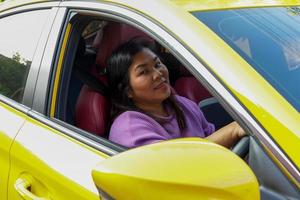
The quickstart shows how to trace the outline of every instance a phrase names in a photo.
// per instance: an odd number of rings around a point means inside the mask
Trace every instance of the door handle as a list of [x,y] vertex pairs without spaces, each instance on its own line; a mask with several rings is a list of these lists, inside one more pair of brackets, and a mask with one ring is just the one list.
[[50,198],[39,197],[33,194],[30,190],[31,186],[32,186],[33,178],[28,176],[23,176],[19,178],[18,178],[15,183],[14,186],[18,193],[26,200],[50,200]]

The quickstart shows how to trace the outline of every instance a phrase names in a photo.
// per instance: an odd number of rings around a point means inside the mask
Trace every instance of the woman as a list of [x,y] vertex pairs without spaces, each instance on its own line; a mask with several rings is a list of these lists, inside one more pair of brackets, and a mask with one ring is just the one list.
[[112,113],[114,121],[111,127],[109,138],[112,141],[128,147],[134,147],[166,140],[183,137],[199,137],[204,138],[229,148],[245,135],[244,130],[235,122],[215,131],[214,125],[207,121],[197,105],[193,102],[183,97],[172,94],[169,79],[168,71],[165,65],[163,64],[147,42],[136,39],[128,42],[119,47],[111,56],[108,61],[108,65],[107,69],[112,101]]

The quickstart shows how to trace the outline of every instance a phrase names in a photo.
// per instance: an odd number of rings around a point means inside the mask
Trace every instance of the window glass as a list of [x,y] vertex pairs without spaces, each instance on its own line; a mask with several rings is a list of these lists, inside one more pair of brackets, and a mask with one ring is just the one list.
[[49,10],[40,10],[38,11],[34,11],[8,16],[9,17],[0,18],[0,88],[0,94],[4,95],[21,103],[24,89],[26,83],[27,77],[31,64],[42,30],[43,26],[45,23]]
[[221,11],[199,12],[194,12],[193,15],[203,22],[222,38],[235,50],[258,72],[283,96],[300,112],[300,86],[299,88],[300,79],[300,7],[277,7],[275,8],[262,8],[242,9]]

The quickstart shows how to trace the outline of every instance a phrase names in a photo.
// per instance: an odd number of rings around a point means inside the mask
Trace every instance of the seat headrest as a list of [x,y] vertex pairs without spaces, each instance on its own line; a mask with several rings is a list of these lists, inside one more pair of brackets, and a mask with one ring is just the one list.
[[102,37],[97,37],[102,40],[101,41],[99,47],[96,60],[96,64],[101,68],[105,68],[106,66],[106,62],[109,57],[112,53],[117,47],[135,37],[144,37],[150,40],[151,41],[155,41],[146,34],[138,29],[126,24],[114,22],[109,22],[104,28]]
[[86,85],[84,85],[81,90],[76,104],[76,111],[75,115],[76,121],[76,126],[84,130],[95,134],[103,137],[108,130],[109,115],[110,103],[107,98],[100,94],[93,89]]
[[198,104],[201,101],[207,98],[211,97],[211,95],[199,82],[196,78],[192,77],[180,77],[175,83],[174,88],[178,94],[187,98],[193,101]]

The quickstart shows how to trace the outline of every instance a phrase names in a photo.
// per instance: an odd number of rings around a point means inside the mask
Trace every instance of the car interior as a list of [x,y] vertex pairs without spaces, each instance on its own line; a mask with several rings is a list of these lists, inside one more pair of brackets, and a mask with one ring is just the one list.
[[[68,44],[62,71],[58,99],[56,107],[55,118],[82,131],[87,137],[99,139],[100,142],[118,147],[120,152],[128,149],[108,140],[109,131],[112,121],[110,118],[110,107],[109,86],[107,82],[106,71],[106,62],[113,50],[123,43],[135,37],[141,37],[150,41],[155,46],[156,52],[167,67],[169,71],[170,81],[174,93],[185,97],[195,102],[203,112],[208,121],[215,125],[216,130],[233,121],[233,119],[218,101],[176,58],[161,44],[139,29],[131,25],[121,22],[84,16],[77,17],[73,18],[73,25]],[[244,142],[239,142],[232,151],[236,153],[244,159],[253,170],[260,181],[262,199],[283,199],[283,194],[292,197],[299,197],[299,193],[267,155],[254,138],[250,137]],[[263,169],[268,166],[270,174],[266,175]],[[277,191],[281,191],[280,195]]]
[[[123,23],[111,21],[91,21],[80,35],[76,50],[73,66],[69,76],[68,91],[67,97],[62,99],[67,99],[60,113],[59,118],[77,127],[100,137],[107,138],[111,122],[109,116],[110,112],[109,87],[107,84],[107,78],[105,73],[106,62],[112,52],[121,44],[133,38],[140,37],[150,41],[155,47],[161,59],[168,68],[170,76],[170,81],[174,93],[185,97],[195,102],[201,108],[209,122],[214,123],[217,129],[229,123],[233,120],[218,102],[200,83],[176,58],[157,42],[145,33],[130,25]],[[85,30],[89,28],[93,24],[97,24],[101,27],[93,31],[91,35],[85,35]]]

